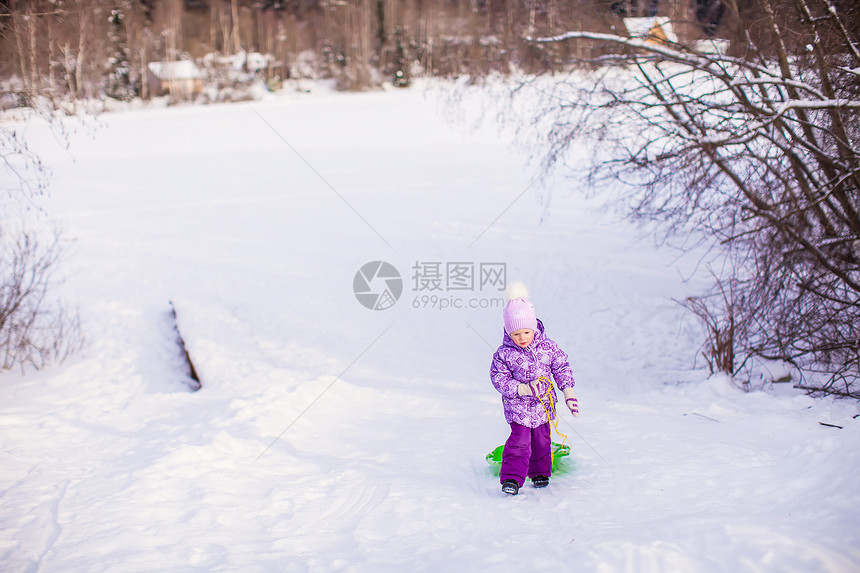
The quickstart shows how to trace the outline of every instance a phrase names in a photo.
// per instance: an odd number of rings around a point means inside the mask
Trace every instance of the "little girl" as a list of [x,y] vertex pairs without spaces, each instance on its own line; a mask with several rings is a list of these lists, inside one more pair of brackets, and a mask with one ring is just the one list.
[[575,383],[567,355],[546,335],[542,322],[536,318],[534,307],[527,299],[527,293],[523,285],[514,282],[508,292],[509,300],[504,311],[504,342],[494,354],[490,370],[491,381],[502,397],[505,418],[512,431],[505,444],[500,474],[502,491],[515,496],[529,476],[535,488],[541,488],[548,485],[552,467],[550,425],[548,415],[555,419],[553,405],[556,401],[555,390],[548,381],[552,379],[564,393],[566,405],[574,416],[578,415],[578,404],[573,389]]

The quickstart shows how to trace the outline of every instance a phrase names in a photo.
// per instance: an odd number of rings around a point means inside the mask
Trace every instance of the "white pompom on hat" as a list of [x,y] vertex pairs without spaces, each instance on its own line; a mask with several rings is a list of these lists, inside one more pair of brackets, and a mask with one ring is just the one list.
[[508,302],[504,310],[504,320],[505,330],[507,334],[523,329],[537,330],[537,320],[534,307],[528,300],[528,292],[525,286],[522,282],[516,281],[510,284],[507,290]]

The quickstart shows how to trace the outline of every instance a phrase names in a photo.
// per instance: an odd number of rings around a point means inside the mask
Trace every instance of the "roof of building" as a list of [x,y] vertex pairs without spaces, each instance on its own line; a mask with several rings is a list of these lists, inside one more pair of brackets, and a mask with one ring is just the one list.
[[204,77],[203,72],[190,60],[151,62],[148,63],[148,68],[153,75],[162,80],[198,79]]

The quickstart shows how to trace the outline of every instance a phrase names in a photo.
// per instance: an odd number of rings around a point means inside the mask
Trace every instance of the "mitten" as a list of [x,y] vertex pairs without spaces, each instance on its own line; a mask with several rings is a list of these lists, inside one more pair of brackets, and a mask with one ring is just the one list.
[[578,401],[572,388],[565,388],[563,391],[565,398],[565,404],[569,409],[573,416],[579,416]]
[[526,383],[520,383],[518,386],[518,394],[521,396],[527,396],[540,397],[547,393],[549,386],[548,382],[544,379],[540,379]]

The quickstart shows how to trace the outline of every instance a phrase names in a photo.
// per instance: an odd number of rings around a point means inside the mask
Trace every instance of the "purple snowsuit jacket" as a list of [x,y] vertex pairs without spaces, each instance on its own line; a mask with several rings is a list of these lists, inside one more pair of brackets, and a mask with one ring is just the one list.
[[[503,342],[494,355],[490,369],[491,382],[501,394],[505,417],[508,424],[515,423],[528,427],[534,428],[548,422],[546,410],[538,398],[531,396],[520,397],[517,390],[518,384],[533,381],[544,375],[549,378],[562,390],[575,385],[567,354],[559,348],[557,344],[546,336],[542,322],[538,319],[533,342],[525,348],[519,347],[506,332]],[[556,402],[556,394],[553,388],[553,402]],[[543,402],[549,406],[545,397]]]

